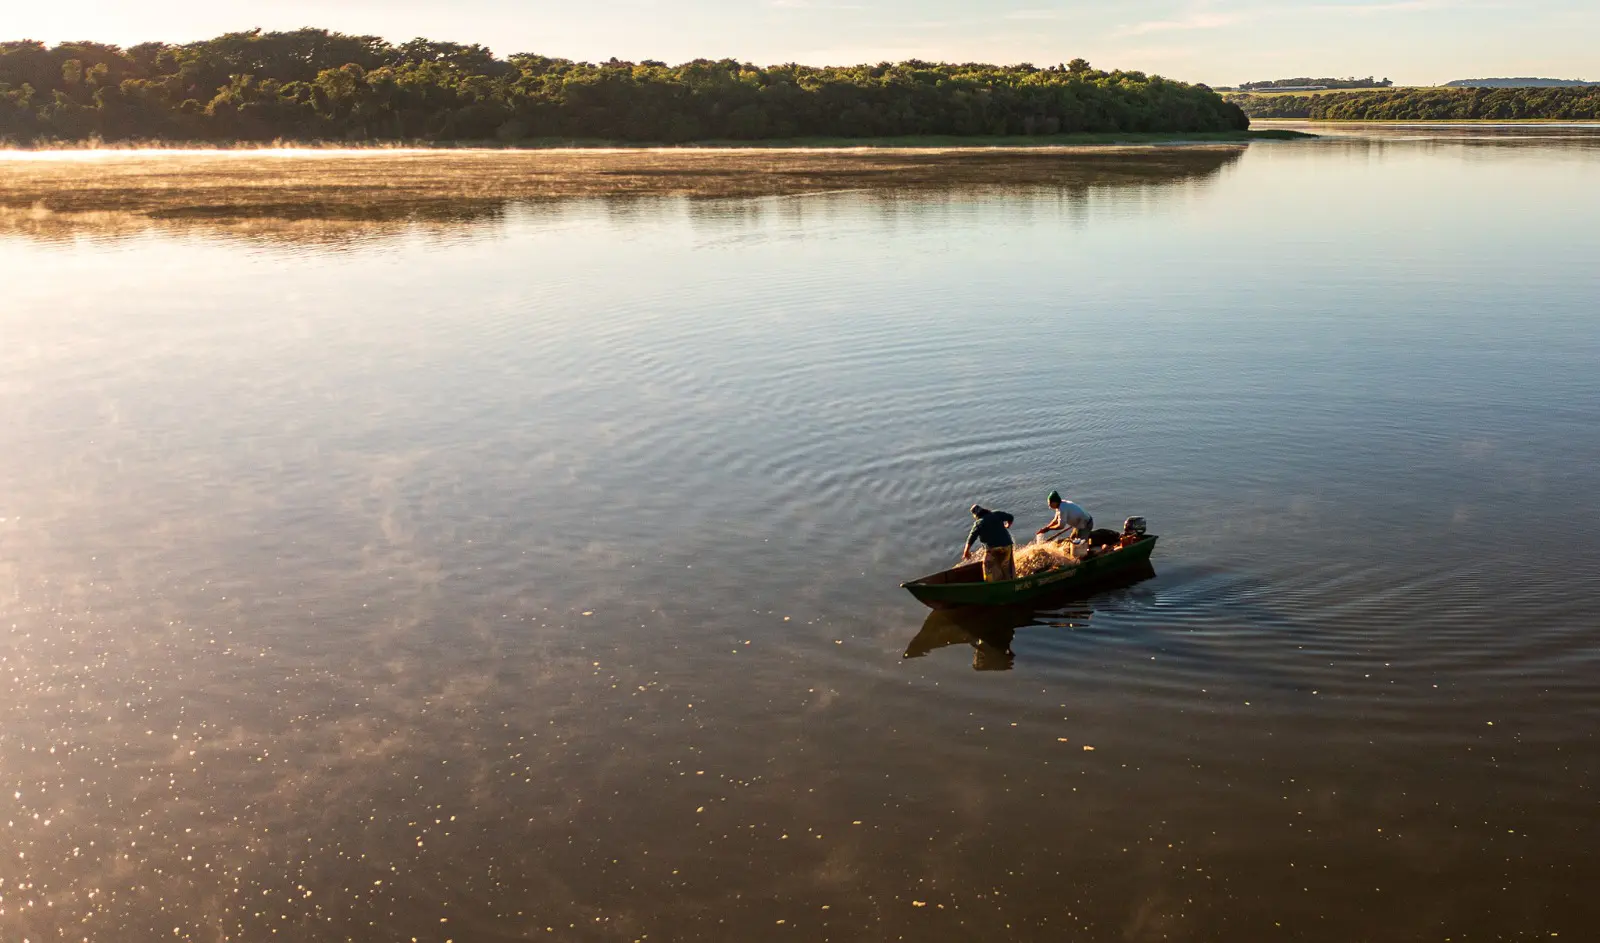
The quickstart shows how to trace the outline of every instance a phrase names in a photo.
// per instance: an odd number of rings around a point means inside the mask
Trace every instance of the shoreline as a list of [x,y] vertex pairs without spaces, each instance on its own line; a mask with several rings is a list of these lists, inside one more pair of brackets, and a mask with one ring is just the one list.
[[472,140],[441,142],[413,141],[383,142],[290,141],[256,142],[158,141],[103,142],[45,142],[28,145],[0,142],[0,159],[13,155],[88,154],[233,153],[264,155],[278,153],[330,154],[340,152],[381,154],[403,152],[669,152],[886,152],[1037,151],[1124,147],[1157,148],[1315,139],[1315,134],[1285,129],[1268,129],[1231,132],[1147,132],[1009,136],[922,136],[863,138],[810,138],[745,141],[711,140],[679,144],[582,139],[546,139],[512,143]]

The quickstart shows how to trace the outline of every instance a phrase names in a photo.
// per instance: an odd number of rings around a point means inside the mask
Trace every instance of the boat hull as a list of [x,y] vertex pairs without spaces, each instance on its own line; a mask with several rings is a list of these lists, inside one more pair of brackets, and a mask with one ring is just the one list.
[[1070,568],[1045,572],[1014,580],[995,582],[982,582],[980,564],[968,564],[902,584],[917,600],[932,609],[1006,606],[1027,603],[1046,595],[1083,591],[1117,579],[1132,569],[1148,565],[1158,537],[1150,535],[1129,546],[1087,559]]

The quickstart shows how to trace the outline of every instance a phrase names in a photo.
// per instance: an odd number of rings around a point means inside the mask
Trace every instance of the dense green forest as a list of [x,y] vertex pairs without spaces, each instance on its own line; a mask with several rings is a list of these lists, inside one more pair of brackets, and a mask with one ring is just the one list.
[[1380,80],[1370,76],[1365,78],[1346,78],[1342,79],[1328,78],[1311,78],[1303,77],[1242,83],[1239,87],[1240,91],[1267,90],[1275,88],[1320,86],[1330,89],[1362,89],[1385,88],[1392,86],[1392,81],[1387,78]]
[[1600,119],[1600,87],[1574,88],[1453,89],[1426,88],[1300,96],[1294,95],[1233,95],[1228,98],[1253,118],[1302,118],[1318,120],[1512,120],[1545,119],[1587,120]]
[[147,43],[126,48],[85,42],[48,46],[30,41],[0,43],[0,138],[14,144],[84,140],[249,141],[421,141],[590,139],[635,142],[917,135],[1026,135],[1083,132],[1169,132],[1247,130],[1248,117],[1209,89],[1134,72],[1095,70],[1081,59],[1053,67],[908,62],[829,68],[784,65],[761,68],[731,60],[700,60],[672,67],[660,61],[584,63],[526,53],[498,59],[486,47],[416,39],[396,46],[375,37],[306,29],[283,33],[242,32],[182,45]]

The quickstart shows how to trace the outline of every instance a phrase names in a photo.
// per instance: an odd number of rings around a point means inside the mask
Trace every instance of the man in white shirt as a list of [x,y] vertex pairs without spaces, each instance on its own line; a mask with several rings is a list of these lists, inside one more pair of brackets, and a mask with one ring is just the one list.
[[1043,536],[1050,533],[1071,529],[1070,539],[1079,540],[1087,540],[1094,528],[1093,518],[1078,504],[1064,500],[1058,491],[1053,491],[1048,495],[1047,503],[1054,512],[1054,516],[1050,523],[1036,532],[1036,536]]

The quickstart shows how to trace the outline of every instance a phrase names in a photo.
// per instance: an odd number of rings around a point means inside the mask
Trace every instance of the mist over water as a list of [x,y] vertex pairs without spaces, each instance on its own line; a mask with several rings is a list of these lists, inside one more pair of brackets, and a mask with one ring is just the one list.
[[[1107,162],[1086,159],[1066,176],[703,199],[656,195],[491,201],[456,214],[404,207],[369,218],[313,213],[17,223],[0,234],[0,940],[854,940],[1583,939],[1595,920],[1600,642],[1600,380],[1600,131],[1536,129],[1467,135],[1413,130]],[[1036,612],[932,617],[897,586],[957,557],[974,501],[1016,513],[1019,534],[1043,525],[1053,487],[1111,526],[1137,513],[1161,536],[1152,578]]]

